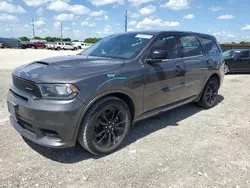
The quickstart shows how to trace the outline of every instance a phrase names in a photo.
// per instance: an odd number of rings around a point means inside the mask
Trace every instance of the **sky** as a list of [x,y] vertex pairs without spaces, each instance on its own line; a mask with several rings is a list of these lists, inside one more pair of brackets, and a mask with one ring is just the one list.
[[124,22],[126,9],[128,12],[128,31],[161,30],[179,30],[200,32],[215,35],[220,42],[229,42],[250,41],[250,21],[249,16],[250,4],[250,0],[0,0],[0,37],[16,37],[25,36],[32,38],[32,31],[31,20],[34,19],[35,31],[36,36],[44,37],[49,36],[60,37],[60,28],[61,22],[63,29],[63,37],[69,37],[73,39],[83,40],[88,37],[103,37],[115,33],[124,32]]

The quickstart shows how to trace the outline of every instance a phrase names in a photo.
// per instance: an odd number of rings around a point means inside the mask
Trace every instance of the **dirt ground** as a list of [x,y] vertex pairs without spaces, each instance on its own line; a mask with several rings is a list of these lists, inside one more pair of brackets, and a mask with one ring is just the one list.
[[178,188],[203,188],[207,187],[244,188],[250,188],[250,112],[250,74],[235,74],[226,76],[218,96],[219,102],[213,109],[203,110],[192,103],[138,123],[133,127],[127,140],[120,150],[107,156],[97,157],[85,151],[78,144],[75,148],[63,149],[59,150],[42,147],[23,139],[8,122],[8,114],[6,106],[6,94],[11,83],[11,70],[16,66],[42,58],[59,55],[75,54],[78,52],[66,51],[26,50],[5,50],[0,50],[0,171],[0,188],[7,187],[23,187],[27,188],[40,187],[76,188],[83,187],[106,188],[130,187],[137,188],[155,187]]

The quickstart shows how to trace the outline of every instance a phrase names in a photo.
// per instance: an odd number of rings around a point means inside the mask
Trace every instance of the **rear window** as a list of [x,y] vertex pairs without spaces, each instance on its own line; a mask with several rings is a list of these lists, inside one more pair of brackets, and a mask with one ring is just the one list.
[[184,57],[189,57],[201,55],[203,54],[202,49],[200,43],[196,37],[194,36],[184,36],[180,37],[181,50],[183,58]]
[[220,52],[220,50],[216,43],[212,40],[207,38],[200,38],[204,48],[206,52],[206,53],[211,54],[221,53]]

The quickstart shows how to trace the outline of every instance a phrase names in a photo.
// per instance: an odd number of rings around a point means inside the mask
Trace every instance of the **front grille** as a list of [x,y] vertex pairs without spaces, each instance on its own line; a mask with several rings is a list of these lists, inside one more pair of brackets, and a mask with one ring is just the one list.
[[13,75],[12,77],[13,79],[13,83],[15,87],[23,91],[30,93],[39,98],[41,98],[42,97],[39,87],[33,83],[33,82],[22,79],[17,77]]

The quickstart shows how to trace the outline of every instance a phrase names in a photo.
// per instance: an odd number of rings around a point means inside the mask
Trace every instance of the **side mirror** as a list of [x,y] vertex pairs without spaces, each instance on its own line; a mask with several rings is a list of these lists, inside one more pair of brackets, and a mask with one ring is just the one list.
[[151,57],[151,58],[156,60],[169,59],[169,57],[168,53],[164,50],[154,50],[153,52],[152,50]]
[[150,59],[147,60],[147,62],[152,63],[157,62],[161,62],[166,61],[170,58],[169,57],[168,53],[164,50],[156,50],[152,51],[150,55]]

